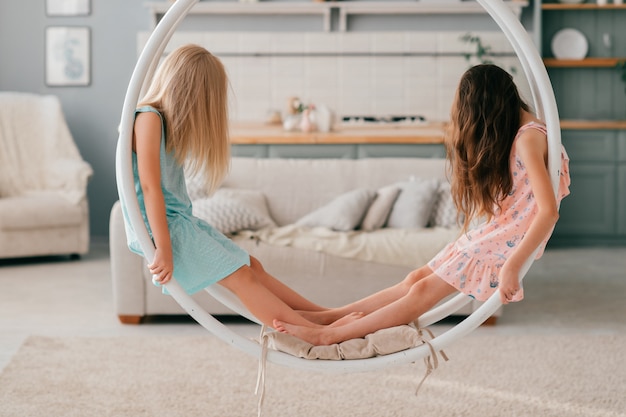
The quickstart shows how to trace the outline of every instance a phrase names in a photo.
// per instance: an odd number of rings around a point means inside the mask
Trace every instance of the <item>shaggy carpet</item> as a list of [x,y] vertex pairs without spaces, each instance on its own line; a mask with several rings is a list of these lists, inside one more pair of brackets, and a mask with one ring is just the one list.
[[[423,362],[375,372],[345,374],[308,372],[268,364],[263,416],[356,416],[464,416],[603,417],[626,416],[626,336],[597,334],[593,336],[561,335],[537,335],[517,336],[488,334],[466,337],[447,350],[450,361],[444,362],[426,381],[416,396],[415,389],[424,372]],[[0,375],[0,417],[58,416],[69,417],[152,417],[169,416],[194,417],[257,416],[257,399],[255,395],[257,360],[224,344],[207,333],[206,337],[173,337],[53,338],[35,336],[29,337]]]

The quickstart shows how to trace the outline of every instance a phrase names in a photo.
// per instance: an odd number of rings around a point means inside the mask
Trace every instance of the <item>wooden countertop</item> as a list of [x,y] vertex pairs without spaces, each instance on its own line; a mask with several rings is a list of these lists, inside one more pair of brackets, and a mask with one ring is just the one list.
[[281,125],[274,125],[246,123],[236,123],[231,126],[231,144],[238,144],[439,144],[443,142],[445,123],[431,123],[415,126],[391,126],[387,125],[363,126],[338,126],[328,133],[316,132],[305,133],[301,132],[286,132]]

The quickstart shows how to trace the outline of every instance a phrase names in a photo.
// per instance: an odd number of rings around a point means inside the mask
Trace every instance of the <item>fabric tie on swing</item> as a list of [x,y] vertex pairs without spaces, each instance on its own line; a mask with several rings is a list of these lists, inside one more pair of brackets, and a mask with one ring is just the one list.
[[[254,394],[258,396],[258,416],[260,417],[264,400],[267,365],[267,357],[271,343],[274,349],[310,360],[324,360],[347,361],[358,359],[365,359],[377,355],[384,355],[388,352],[370,348],[372,343],[370,337],[379,335],[384,338],[397,336],[408,340],[405,345],[397,344],[388,353],[393,353],[418,346],[427,345],[429,353],[423,359],[425,367],[425,372],[418,384],[415,391],[416,396],[429,375],[439,367],[439,355],[445,361],[450,360],[443,350],[436,350],[430,341],[436,338],[429,328],[420,328],[417,319],[408,325],[382,330],[364,338],[354,339],[344,342],[328,346],[315,346],[294,337],[273,331],[267,331],[268,327],[262,324],[258,342],[262,348],[258,360],[257,381]],[[311,358],[301,353],[309,352],[313,349],[331,352],[319,355],[324,359],[315,359],[315,354]],[[406,338],[406,332],[393,332],[397,329],[404,331],[407,327],[411,329],[411,339]],[[343,344],[350,344],[353,348],[340,349]],[[355,342],[360,342],[360,348],[354,349]],[[277,339],[272,336],[278,336],[282,339]],[[337,351],[343,354],[337,355]],[[369,349],[362,347],[369,346]],[[335,353],[335,357],[330,353]]]

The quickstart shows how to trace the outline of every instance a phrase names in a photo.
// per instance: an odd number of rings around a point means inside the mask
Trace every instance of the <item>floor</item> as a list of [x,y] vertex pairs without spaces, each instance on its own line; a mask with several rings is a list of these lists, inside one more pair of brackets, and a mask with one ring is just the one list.
[[[113,309],[107,242],[93,242],[90,253],[77,260],[61,257],[42,258],[23,260],[0,260],[0,372],[18,350],[22,342],[30,335],[59,336],[96,336],[153,335],[159,334],[178,335],[205,334],[206,330],[186,317],[154,319],[140,325],[124,325],[119,323]],[[484,326],[475,331],[525,335],[529,333],[572,333],[581,335],[593,333],[626,333],[626,248],[590,248],[548,249],[541,260],[536,261],[524,281],[526,297],[523,302],[508,305],[495,326]],[[224,319],[237,331],[247,336],[255,336],[258,328],[242,320]],[[455,324],[449,321],[432,327],[435,333]]]

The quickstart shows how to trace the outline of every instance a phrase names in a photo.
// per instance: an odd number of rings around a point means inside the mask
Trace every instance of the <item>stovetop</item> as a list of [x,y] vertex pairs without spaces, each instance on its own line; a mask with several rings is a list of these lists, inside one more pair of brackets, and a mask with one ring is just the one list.
[[373,116],[352,115],[348,116],[343,116],[341,123],[344,125],[358,125],[360,126],[365,125],[414,125],[426,123],[426,119],[424,116],[416,115],[407,115]]

